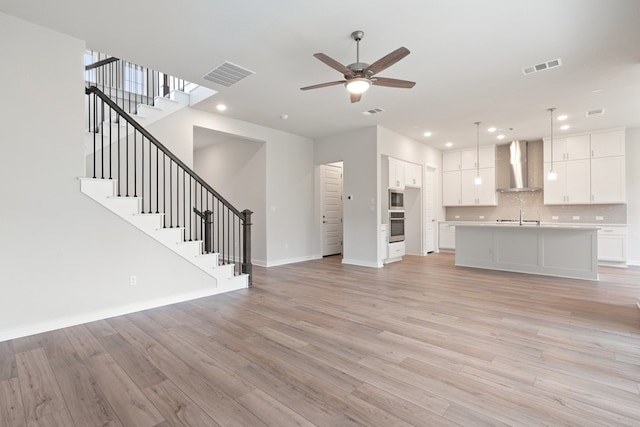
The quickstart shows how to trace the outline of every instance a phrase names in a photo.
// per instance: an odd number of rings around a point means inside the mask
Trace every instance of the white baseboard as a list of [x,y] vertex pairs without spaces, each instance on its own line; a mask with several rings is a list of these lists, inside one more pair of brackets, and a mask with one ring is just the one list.
[[358,260],[343,258],[342,263],[343,264],[353,265],[358,266],[374,268],[382,268],[383,264],[382,263],[378,263],[360,260]]
[[289,264],[319,259],[311,255],[308,256],[299,257],[293,258],[274,261],[270,261],[266,263],[266,267],[271,267]]
[[49,321],[34,324],[14,329],[4,330],[0,330],[0,342],[64,328],[132,313],[201,298],[215,295],[230,291],[227,289],[214,288],[185,294],[180,294],[137,303],[100,310],[74,316],[60,318]]
[[627,265],[630,266],[636,267],[640,267],[640,260],[627,260]]

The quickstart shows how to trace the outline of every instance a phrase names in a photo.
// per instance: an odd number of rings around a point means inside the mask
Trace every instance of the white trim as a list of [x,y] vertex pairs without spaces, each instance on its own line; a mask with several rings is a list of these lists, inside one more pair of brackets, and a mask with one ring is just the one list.
[[[61,318],[50,321],[38,323],[23,327],[7,330],[0,333],[0,342],[64,328],[132,313],[187,301],[211,296],[237,289],[230,289],[223,287],[198,291],[185,294],[174,295],[122,306],[101,310],[79,315]],[[239,289],[245,289],[246,285],[238,288]]]
[[286,259],[275,261],[271,261],[267,263],[266,262],[266,267],[273,267],[282,265],[295,263],[313,260],[320,259],[322,258],[320,257],[309,255],[308,256]]
[[627,266],[640,267],[640,260],[627,260]]
[[350,259],[343,258],[342,263],[343,264],[344,264],[367,267],[376,268],[380,268],[384,267],[382,262],[377,263],[373,263],[368,261],[365,261]]

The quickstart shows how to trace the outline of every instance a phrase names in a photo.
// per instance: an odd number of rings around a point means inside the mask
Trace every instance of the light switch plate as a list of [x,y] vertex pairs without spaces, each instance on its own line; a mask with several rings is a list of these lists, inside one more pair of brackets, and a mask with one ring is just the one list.
[[557,220],[560,218],[557,216],[552,216],[552,218],[551,216],[552,220]]
[[574,215],[576,216],[572,216],[572,219],[575,220],[580,220],[580,216]]
[[604,217],[602,216],[596,216],[595,219],[597,221],[603,221],[604,219]]
[[485,216],[481,215],[480,214],[479,219],[483,220],[484,218],[485,220]]
[[455,219],[459,219],[461,217],[459,215],[455,215],[454,217]]

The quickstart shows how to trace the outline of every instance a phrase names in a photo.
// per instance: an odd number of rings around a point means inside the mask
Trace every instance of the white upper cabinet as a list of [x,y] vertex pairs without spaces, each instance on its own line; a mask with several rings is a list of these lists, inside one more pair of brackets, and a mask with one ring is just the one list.
[[591,202],[590,183],[590,163],[588,159],[580,159],[582,160],[554,162],[554,170],[557,175],[557,179],[552,181],[548,181],[548,173],[550,170],[550,163],[545,163],[544,182],[544,204],[551,205],[574,204],[587,204]]
[[461,153],[458,151],[454,152],[444,152],[442,156],[443,162],[443,171],[447,172],[448,171],[459,171],[461,168]]
[[405,186],[411,187],[415,187],[420,188],[422,183],[422,166],[417,164],[409,163],[405,163],[405,175],[404,180],[405,182]]
[[582,204],[586,203],[603,204],[626,203],[625,168],[625,130],[614,130],[557,139],[553,141],[553,166],[559,178],[555,181],[548,181],[546,175],[550,168],[551,154],[550,140],[545,139],[544,144],[545,174],[544,204]]
[[625,156],[625,134],[624,130],[618,130],[618,131],[595,133],[591,135],[591,157],[596,158],[614,156]]
[[[489,206],[497,204],[495,181],[495,145],[482,147],[478,150],[474,149],[443,153],[443,206]],[[483,184],[475,185],[475,177],[479,173]]]
[[404,162],[390,157],[389,160],[389,168],[388,187],[395,189],[404,189],[405,185],[405,171]]
[[466,206],[471,206],[475,205],[482,206],[497,205],[495,185],[495,168],[480,168],[479,173],[482,183],[476,186],[475,181],[477,174],[476,170],[466,170],[461,172],[461,205]]
[[625,171],[625,156],[610,156],[610,157],[591,158],[591,202],[602,204],[625,203],[626,198]]
[[[572,160],[587,159],[591,157],[590,148],[590,135],[582,135],[570,137],[553,139],[553,162],[567,160]],[[551,162],[551,144],[549,140],[545,138],[544,145],[544,162]]]

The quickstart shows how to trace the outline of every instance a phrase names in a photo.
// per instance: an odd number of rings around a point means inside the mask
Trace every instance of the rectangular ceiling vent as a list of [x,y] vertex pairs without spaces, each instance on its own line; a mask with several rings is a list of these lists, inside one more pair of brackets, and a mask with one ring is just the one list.
[[604,109],[594,109],[596,110],[591,110],[586,112],[586,117],[589,117],[599,115],[603,115],[604,113]]
[[526,75],[558,67],[562,65],[562,62],[560,58],[559,58],[531,66],[526,67],[522,68],[522,74]]
[[372,109],[362,112],[362,114],[368,116],[380,113],[385,111],[384,109],[380,108],[375,108],[373,109]]
[[226,87],[230,87],[247,77],[256,73],[252,71],[227,61],[225,62],[204,76],[203,79],[207,80]]

